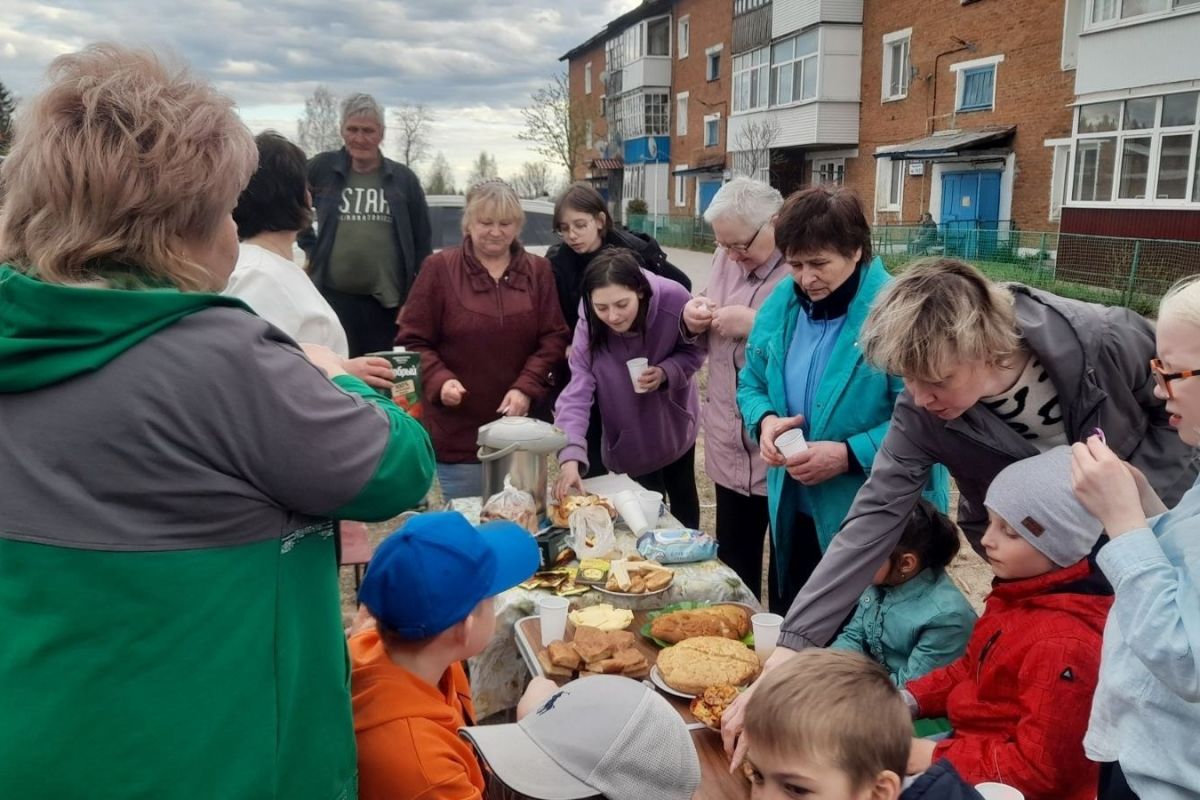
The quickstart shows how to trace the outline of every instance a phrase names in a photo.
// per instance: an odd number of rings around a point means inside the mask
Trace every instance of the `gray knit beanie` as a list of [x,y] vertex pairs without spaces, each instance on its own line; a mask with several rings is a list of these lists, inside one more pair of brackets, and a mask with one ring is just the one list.
[[1091,552],[1102,531],[1102,524],[1079,503],[1072,488],[1071,471],[1072,454],[1069,446],[1062,445],[1040,454],[1011,464],[999,473],[990,485],[986,496],[985,505],[1002,518],[1022,537],[1060,567],[1072,566]]

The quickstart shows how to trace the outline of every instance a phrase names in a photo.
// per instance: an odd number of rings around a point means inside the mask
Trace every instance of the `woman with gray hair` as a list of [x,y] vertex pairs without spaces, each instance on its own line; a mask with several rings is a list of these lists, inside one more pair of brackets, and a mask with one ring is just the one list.
[[716,489],[716,532],[721,557],[758,596],[761,590],[764,536],[769,522],[765,464],[760,457],[758,446],[746,433],[737,410],[737,376],[745,361],[746,341],[759,308],[789,271],[775,243],[773,219],[784,201],[778,190],[760,181],[739,177],[721,187],[703,216],[712,226],[718,246],[707,287],[683,309],[683,322],[688,336],[707,345],[709,356],[707,392],[701,407],[701,421],[705,437],[705,468]]
[[400,332],[395,343],[422,354],[421,372],[425,407],[424,419],[432,438],[437,459],[437,472],[444,498],[478,496],[482,490],[482,471],[477,458],[476,440],[479,427],[499,415],[523,416],[550,391],[552,368],[564,358],[570,335],[559,307],[554,277],[547,259],[526,252],[518,240],[525,218],[519,199],[509,185],[496,179],[478,184],[467,193],[462,223],[463,245],[443,250],[427,258],[400,318]]

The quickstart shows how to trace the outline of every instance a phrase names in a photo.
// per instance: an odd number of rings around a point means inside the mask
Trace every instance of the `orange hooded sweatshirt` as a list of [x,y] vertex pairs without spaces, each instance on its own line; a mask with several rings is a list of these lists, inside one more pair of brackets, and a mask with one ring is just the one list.
[[357,739],[360,800],[481,800],[486,785],[483,774],[471,745],[456,733],[459,727],[473,723],[474,714],[468,680],[460,663],[450,666],[436,688],[390,660],[377,632],[370,629],[349,639],[352,668],[351,682],[355,734]]

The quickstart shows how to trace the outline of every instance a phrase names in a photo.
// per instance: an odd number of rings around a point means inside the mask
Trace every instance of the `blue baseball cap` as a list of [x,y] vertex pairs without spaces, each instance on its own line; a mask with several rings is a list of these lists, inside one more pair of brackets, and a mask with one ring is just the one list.
[[383,626],[404,639],[415,640],[433,637],[465,619],[483,599],[496,595],[529,578],[540,565],[539,549],[533,537],[518,524],[502,520],[488,522],[476,528],[458,511],[424,513],[414,517],[381,543],[368,564],[357,598]]

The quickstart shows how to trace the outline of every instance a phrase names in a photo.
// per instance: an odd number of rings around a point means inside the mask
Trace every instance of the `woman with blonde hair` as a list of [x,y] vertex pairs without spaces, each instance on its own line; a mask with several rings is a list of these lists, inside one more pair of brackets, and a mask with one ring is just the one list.
[[0,797],[92,797],[343,798],[355,793],[355,753],[331,518],[388,519],[420,499],[432,479],[432,452],[420,426],[358,379],[346,374],[332,351],[314,347],[309,355],[237,300],[220,296],[239,253],[232,210],[256,163],[255,143],[227,100],[183,68],[169,68],[152,55],[105,44],[57,58],[50,67],[48,88],[25,107],[11,151],[0,172],[5,198],[0,217],[0,494],[0,615],[7,636],[0,657],[4,713],[0,721]]
[[477,428],[501,415],[523,416],[550,391],[553,367],[564,357],[570,337],[558,305],[553,274],[546,259],[526,252],[518,238],[526,218],[513,188],[496,179],[476,185],[467,194],[462,223],[463,245],[440,251],[426,259],[399,318],[400,331],[395,343],[422,354],[421,373],[426,411],[424,417],[436,452],[438,478],[445,498],[478,496],[482,490],[482,471],[476,456]]

